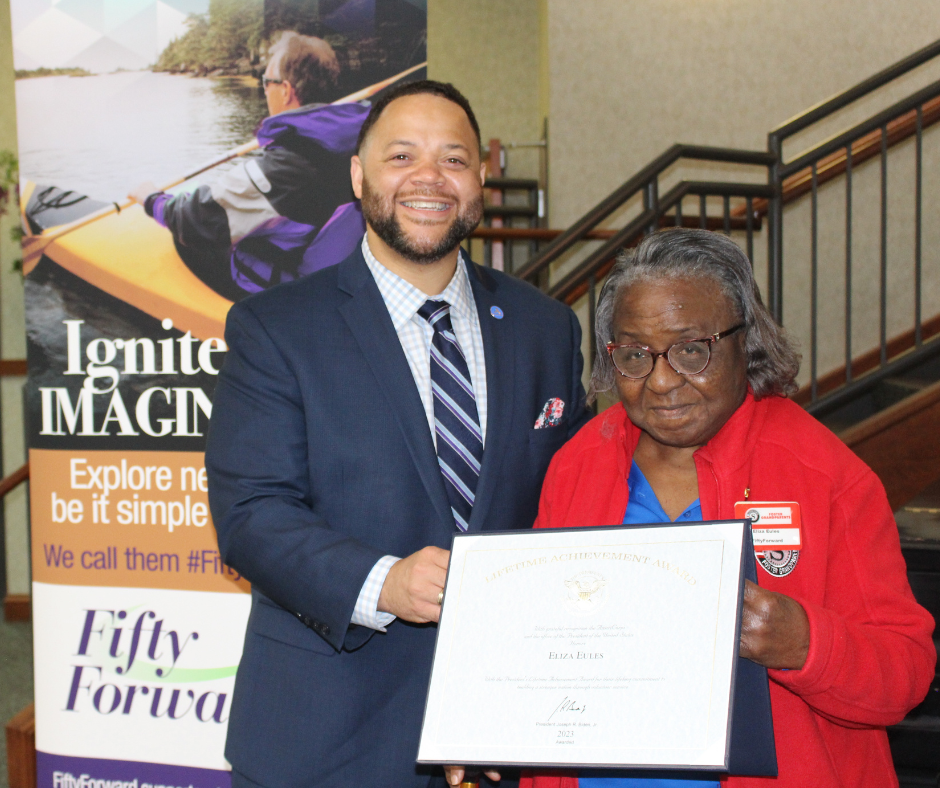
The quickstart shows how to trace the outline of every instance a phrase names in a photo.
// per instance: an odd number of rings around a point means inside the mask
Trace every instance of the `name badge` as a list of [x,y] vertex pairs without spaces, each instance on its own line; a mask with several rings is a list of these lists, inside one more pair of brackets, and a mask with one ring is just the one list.
[[735,519],[750,519],[752,524],[752,535],[755,552],[760,553],[766,551],[799,551],[801,547],[801,525],[800,504],[795,502],[738,501],[735,505]]

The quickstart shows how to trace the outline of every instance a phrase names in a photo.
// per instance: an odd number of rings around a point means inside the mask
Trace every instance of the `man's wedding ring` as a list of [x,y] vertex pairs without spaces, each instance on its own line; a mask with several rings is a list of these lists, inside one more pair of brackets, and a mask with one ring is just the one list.
[[444,592],[445,591],[441,590],[438,595],[437,603],[440,607],[441,606],[443,601],[444,596]]

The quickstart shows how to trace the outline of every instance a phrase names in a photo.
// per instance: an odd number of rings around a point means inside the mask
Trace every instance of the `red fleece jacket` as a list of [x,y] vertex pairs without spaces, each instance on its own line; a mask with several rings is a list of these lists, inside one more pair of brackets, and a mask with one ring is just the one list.
[[[786,576],[775,578],[758,565],[759,585],[795,598],[805,608],[811,628],[808,658],[802,670],[769,670],[779,778],[724,777],[727,788],[870,786],[874,788],[898,786],[884,726],[897,722],[926,695],[937,660],[932,640],[933,618],[912,598],[897,529],[880,480],[839,439],[794,403],[776,396],[756,401],[750,395],[714,438],[694,454],[704,520],[734,518],[734,505],[749,487],[751,501],[799,501],[802,519],[802,547],[796,567]],[[628,500],[627,478],[640,433],[619,404],[590,421],[553,459],[543,486],[537,529],[622,523]],[[577,788],[577,777],[556,773],[523,778],[520,788]]]

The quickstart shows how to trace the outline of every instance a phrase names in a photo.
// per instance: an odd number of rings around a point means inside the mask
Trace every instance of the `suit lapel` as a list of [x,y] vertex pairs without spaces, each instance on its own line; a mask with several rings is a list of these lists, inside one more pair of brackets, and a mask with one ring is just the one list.
[[496,319],[491,312],[492,307],[505,307],[498,302],[498,291],[495,279],[485,269],[468,262],[469,277],[479,317],[485,358],[487,398],[487,419],[485,443],[482,465],[469,526],[470,531],[484,530],[488,511],[499,481],[501,460],[510,429],[515,378],[514,369],[515,350],[513,324],[518,317],[509,312],[503,319]]
[[383,299],[362,255],[358,248],[356,254],[340,264],[339,287],[351,297],[339,310],[347,324],[371,370],[386,401],[387,411],[397,421],[428,495],[442,523],[453,526],[453,519],[427,422],[427,417],[416,387],[407,359]]

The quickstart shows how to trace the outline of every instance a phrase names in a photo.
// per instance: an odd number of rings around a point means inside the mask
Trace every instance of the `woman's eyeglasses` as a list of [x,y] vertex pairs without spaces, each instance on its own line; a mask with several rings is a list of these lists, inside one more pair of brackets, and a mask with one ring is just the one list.
[[665,351],[657,353],[645,346],[634,344],[607,343],[606,347],[613,364],[621,376],[633,379],[640,379],[649,375],[653,370],[657,359],[664,356],[675,372],[685,375],[693,375],[703,372],[710,362],[712,344],[739,331],[746,324],[739,324],[729,329],[703,338],[683,341],[673,345]]

